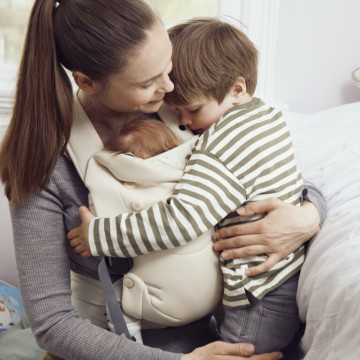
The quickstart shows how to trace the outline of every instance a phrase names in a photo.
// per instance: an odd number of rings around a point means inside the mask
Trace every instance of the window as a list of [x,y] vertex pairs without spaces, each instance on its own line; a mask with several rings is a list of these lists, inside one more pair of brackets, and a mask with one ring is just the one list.
[[0,63],[17,63],[20,58],[26,30],[28,19],[33,2],[33,0],[0,0]]
[[[34,0],[0,0],[0,64],[17,64],[21,56],[29,15],[34,2]],[[201,14],[201,16],[215,16],[217,13],[217,0],[167,0],[166,2],[162,0],[147,0],[154,9],[160,15],[167,27],[182,20],[188,18]]]
[[[255,1],[245,0],[147,0],[163,20],[166,27],[171,26],[182,20],[196,16],[204,16],[229,15],[242,21],[249,29],[248,34],[258,48],[262,55],[260,59],[258,90],[263,98],[272,95],[273,59],[274,41],[276,37],[278,0],[261,0]],[[34,0],[0,0],[0,126],[7,123],[11,114],[12,102],[18,65],[21,55],[28,19]]]
[[[15,81],[19,63],[21,56],[27,27],[27,23],[34,0],[0,0],[0,126],[7,123],[12,110],[13,98],[15,87]],[[217,8],[218,0],[166,0],[147,0],[150,4],[163,20],[166,26],[170,26],[184,19],[199,15],[204,16],[215,16],[217,13]]]
[[27,22],[33,2],[33,0],[0,0],[0,126],[6,123],[11,113],[12,105],[12,97],[15,87],[15,79],[22,50],[26,30]]
[[160,0],[147,0],[147,2],[151,4],[153,8],[163,21],[166,27],[172,26],[182,20],[197,16],[216,16],[218,11],[218,0],[166,0],[168,1]]

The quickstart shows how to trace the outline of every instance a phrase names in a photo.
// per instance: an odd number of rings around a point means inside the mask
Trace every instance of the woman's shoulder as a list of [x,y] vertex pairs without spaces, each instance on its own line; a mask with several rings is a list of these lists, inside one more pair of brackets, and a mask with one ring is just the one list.
[[73,196],[78,197],[82,195],[87,196],[87,190],[83,182],[78,174],[76,169],[74,165],[70,159],[65,155],[61,155],[58,160],[53,172],[51,176],[48,188],[53,191],[66,198]]
[[81,180],[72,161],[65,155],[61,155],[58,160],[53,172],[51,176],[51,180],[59,180],[64,179],[71,180],[71,182]]

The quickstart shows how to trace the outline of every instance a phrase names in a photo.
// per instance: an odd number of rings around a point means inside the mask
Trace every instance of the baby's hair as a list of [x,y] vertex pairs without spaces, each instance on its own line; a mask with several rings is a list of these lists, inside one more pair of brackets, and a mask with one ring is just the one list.
[[115,130],[110,138],[106,148],[111,151],[119,153],[131,153],[137,157],[146,158],[157,155],[180,145],[180,142],[173,131],[167,126],[159,120],[151,118],[142,118],[140,119],[136,119],[126,123],[122,126]]
[[246,90],[251,96],[254,94],[257,82],[258,53],[254,45],[240,29],[218,18],[195,18],[176,25],[168,30],[169,36],[173,46],[173,69],[169,77],[176,87],[173,92],[166,94],[165,101],[172,105],[186,105],[197,99],[207,99],[216,100],[220,105],[238,77],[244,77],[246,84]]

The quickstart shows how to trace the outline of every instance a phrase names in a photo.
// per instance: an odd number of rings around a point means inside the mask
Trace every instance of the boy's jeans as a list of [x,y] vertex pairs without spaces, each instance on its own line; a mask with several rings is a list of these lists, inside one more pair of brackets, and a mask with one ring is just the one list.
[[251,306],[243,308],[231,309],[226,308],[224,319],[221,325],[221,334],[224,341],[232,343],[239,342],[255,344],[255,353],[264,353],[274,351],[278,351],[287,346],[297,332],[300,325],[300,320],[298,314],[298,309],[296,301],[296,297],[299,275],[299,273],[292,277],[279,287],[267,294],[262,300],[258,300],[249,293],[247,293]]

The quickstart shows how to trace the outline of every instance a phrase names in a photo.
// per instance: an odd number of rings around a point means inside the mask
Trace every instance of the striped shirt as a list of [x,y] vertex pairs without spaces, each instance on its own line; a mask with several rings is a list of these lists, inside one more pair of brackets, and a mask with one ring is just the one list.
[[[259,218],[239,218],[235,210],[242,204],[271,197],[275,197],[294,205],[300,205],[303,182],[301,174],[295,162],[290,135],[281,112],[264,104],[260,99],[254,98],[248,103],[234,107],[200,136],[189,159],[183,175],[169,198],[156,204],[150,208],[137,213],[123,214],[109,218],[96,218],[91,222],[89,232],[89,243],[92,254],[123,257],[133,257],[155,251],[172,248],[186,244],[219,223],[220,227],[242,222],[254,221]],[[283,283],[300,269],[304,259],[304,249],[302,247],[282,260],[266,273],[250,278],[245,276],[245,269],[265,261],[266,255],[235,259],[230,261],[221,261],[221,266],[224,277],[224,291],[223,302],[226,307],[241,307],[249,304],[245,289],[260,299],[267,293]]]

